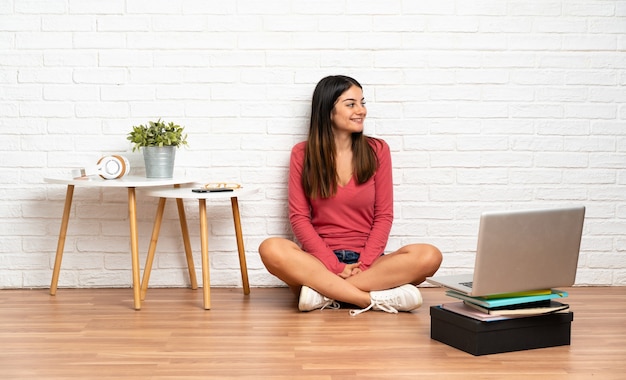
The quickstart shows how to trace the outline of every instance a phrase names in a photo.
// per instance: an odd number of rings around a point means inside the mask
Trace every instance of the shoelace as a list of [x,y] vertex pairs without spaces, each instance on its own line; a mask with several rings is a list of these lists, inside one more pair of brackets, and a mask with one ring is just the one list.
[[331,309],[338,309],[340,308],[340,304],[334,300],[328,299],[325,298],[325,302],[326,301],[322,307],[321,306],[320,311],[326,308]]
[[351,316],[356,316],[373,308],[374,307],[382,311],[395,314],[399,312],[396,309],[389,305],[384,301],[378,300],[372,300],[371,304],[367,307],[363,309],[357,310],[350,310],[350,312],[349,312]]

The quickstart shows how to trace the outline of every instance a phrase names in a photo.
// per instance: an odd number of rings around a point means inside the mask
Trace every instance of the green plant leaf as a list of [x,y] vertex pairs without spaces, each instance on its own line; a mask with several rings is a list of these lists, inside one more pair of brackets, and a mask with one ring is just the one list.
[[179,147],[182,145],[188,145],[187,140],[187,134],[183,132],[185,128],[172,122],[166,123],[160,119],[156,121],[150,121],[145,125],[133,126],[131,131],[126,138],[134,145],[132,151],[138,150],[142,147],[153,146],[174,146]]

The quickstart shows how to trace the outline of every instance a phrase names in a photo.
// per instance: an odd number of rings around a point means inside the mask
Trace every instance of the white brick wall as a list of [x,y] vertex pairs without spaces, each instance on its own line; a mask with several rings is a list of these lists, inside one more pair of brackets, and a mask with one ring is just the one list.
[[[49,287],[65,192],[63,186],[43,184],[43,178],[94,162],[103,154],[125,153],[135,169],[143,168],[141,153],[133,153],[125,138],[131,126],[161,117],[187,126],[190,148],[178,151],[177,171],[207,181],[225,180],[263,187],[258,195],[240,202],[251,282],[254,287],[280,284],[264,270],[255,249],[269,235],[291,236],[286,214],[285,189],[289,149],[306,134],[309,100],[315,83],[324,75],[345,73],[364,83],[369,112],[366,132],[385,138],[393,148],[396,217],[389,248],[412,242],[433,242],[445,252],[442,274],[471,269],[479,216],[482,211],[584,204],[587,210],[577,284],[626,286],[626,1],[581,0],[379,1],[201,1],[49,1],[7,0],[0,5],[0,288]],[[131,281],[126,196],[124,189],[94,190],[76,188],[60,282],[61,287],[129,286]],[[240,286],[229,205],[210,204],[211,283],[215,286]],[[174,203],[169,202],[150,284],[157,286],[184,286],[188,282]],[[140,248],[144,259],[157,201],[139,195]],[[196,203],[186,204],[198,272],[200,268]]]

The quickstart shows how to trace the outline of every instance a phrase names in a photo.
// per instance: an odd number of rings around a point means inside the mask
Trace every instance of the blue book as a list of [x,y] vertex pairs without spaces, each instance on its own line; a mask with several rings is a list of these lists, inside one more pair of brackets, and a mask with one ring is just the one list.
[[507,306],[548,300],[560,298],[564,298],[568,296],[567,292],[555,289],[552,289],[550,294],[543,294],[500,298],[472,297],[450,290],[446,291],[446,295],[488,308]]

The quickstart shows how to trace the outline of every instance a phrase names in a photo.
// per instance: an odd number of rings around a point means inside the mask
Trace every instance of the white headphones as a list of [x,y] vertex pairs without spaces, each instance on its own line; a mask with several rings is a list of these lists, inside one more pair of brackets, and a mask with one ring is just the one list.
[[111,155],[109,156],[104,156],[99,159],[95,167],[77,169],[72,171],[73,178],[80,178],[92,175],[98,175],[104,179],[118,179],[128,174],[130,170],[130,163],[126,157],[119,155]]
[[113,155],[109,156],[105,156],[100,158],[97,163],[98,174],[104,179],[117,179],[122,177],[127,174],[130,170],[130,164],[127,158],[123,156],[117,155]]

